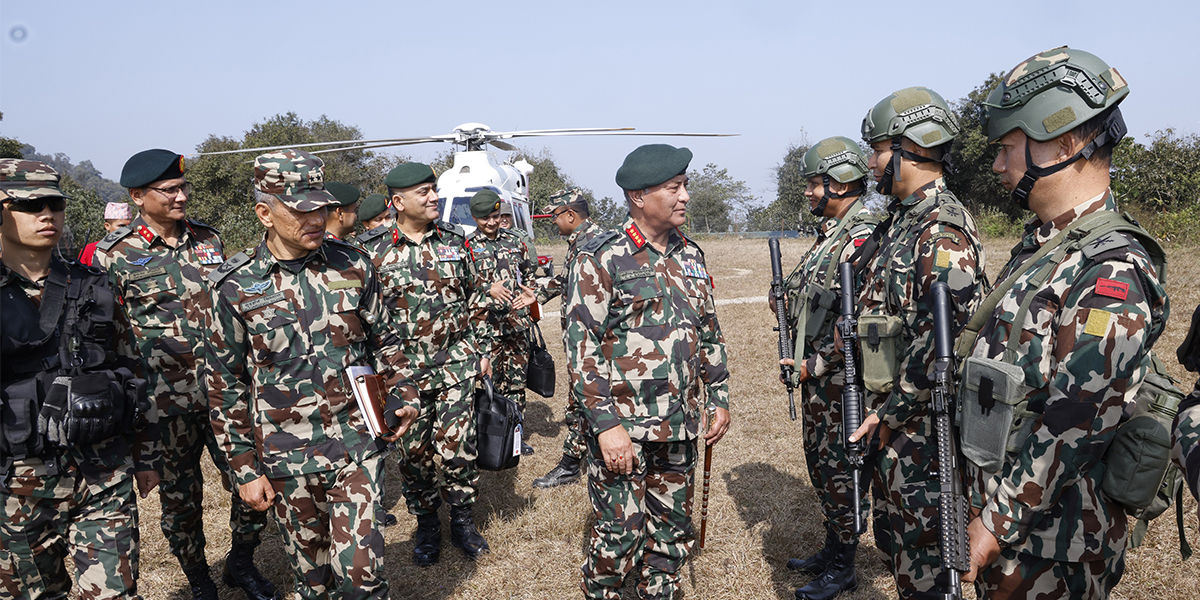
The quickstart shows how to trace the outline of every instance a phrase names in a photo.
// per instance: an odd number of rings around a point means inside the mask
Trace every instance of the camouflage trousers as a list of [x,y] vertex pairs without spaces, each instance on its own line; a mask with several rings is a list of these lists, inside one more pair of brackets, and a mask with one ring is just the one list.
[[1063,562],[1014,551],[1010,548],[1004,548],[996,562],[983,570],[976,584],[977,598],[996,600],[1035,598],[1042,600],[1068,599],[1093,600],[1108,598],[1122,577],[1124,569],[1124,544],[1118,555],[1109,559],[1085,562]]
[[[804,447],[809,476],[822,507],[822,511],[828,524],[843,543],[851,543],[858,537],[854,532],[853,481],[846,454],[841,399],[843,377],[822,377],[812,384],[804,384],[801,401]],[[868,520],[870,513],[869,486],[867,476],[860,476],[860,504],[863,518]]]
[[942,572],[938,538],[940,530],[938,507],[939,490],[936,440],[929,412],[926,408],[908,421],[902,429],[892,432],[888,444],[875,455],[876,469],[872,480],[873,504],[873,530],[877,546],[884,555],[886,565],[894,576],[900,598],[914,598],[942,588],[949,582]]
[[563,444],[563,455],[577,459],[584,459],[588,454],[588,448],[587,437],[583,430],[586,424],[579,405],[569,386],[567,393],[568,399],[565,409],[565,416],[564,420],[567,426],[567,432]]
[[525,329],[496,338],[491,358],[493,383],[497,391],[516,402],[520,411],[524,413],[526,405],[526,386],[530,330]]
[[84,476],[70,458],[57,461],[60,472],[53,476],[42,458],[15,461],[10,489],[0,493],[5,513],[0,523],[0,600],[66,599],[73,585],[64,563],[68,555],[73,559],[78,585],[75,597],[86,600],[139,597],[137,591],[139,539],[132,459],[122,469]]
[[377,502],[380,497],[384,454],[377,453],[357,463],[353,462],[337,470],[302,475],[284,479],[269,479],[278,501],[274,505],[274,517],[282,533],[294,579],[292,598],[296,600],[335,598],[350,600],[389,598],[389,587],[383,573],[384,539],[378,519]]
[[223,488],[231,493],[230,527],[234,541],[257,543],[267,515],[249,508],[231,486],[230,469],[224,452],[218,447],[207,410],[169,417],[160,417],[158,424],[164,444],[164,467],[158,494],[162,508],[161,528],[171,550],[185,569],[206,562],[205,551],[206,542],[203,530],[203,475],[201,461],[205,448],[220,472]]
[[[454,506],[472,505],[476,501],[479,473],[474,461],[477,457],[472,379],[457,386],[420,392],[421,405],[418,418],[400,440],[399,466],[402,477],[402,489],[410,514],[417,515],[435,513],[443,500]],[[435,458],[440,458],[440,464],[435,463]]]
[[671,599],[678,587],[679,572],[688,555],[695,537],[692,521],[692,501],[697,451],[696,440],[673,442],[634,442],[634,472],[630,475],[616,474],[606,469],[596,436],[589,436],[588,486],[595,522],[591,530],[588,552],[582,570],[581,588],[586,598],[618,600],[623,579],[636,568],[639,572],[638,594],[642,598]]

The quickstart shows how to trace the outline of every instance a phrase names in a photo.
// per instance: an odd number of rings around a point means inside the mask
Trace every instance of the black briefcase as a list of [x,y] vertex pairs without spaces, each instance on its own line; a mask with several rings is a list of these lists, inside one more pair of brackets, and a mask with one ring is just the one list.
[[474,396],[477,443],[477,465],[479,469],[498,471],[517,467],[521,456],[521,427],[522,417],[515,401],[495,392],[490,378],[484,378],[483,387],[476,389]]
[[555,391],[555,365],[542,336],[539,326],[535,323],[531,331],[527,369],[526,388],[546,398],[553,398]]

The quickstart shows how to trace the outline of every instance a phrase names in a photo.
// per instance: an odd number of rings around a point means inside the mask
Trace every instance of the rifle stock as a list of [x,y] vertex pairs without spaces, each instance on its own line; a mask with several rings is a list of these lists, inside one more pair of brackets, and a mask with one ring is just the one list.
[[[785,303],[785,294],[779,242],[778,238],[770,238],[768,241],[772,271],[771,293],[774,301],[777,325],[773,330],[779,332],[779,359],[793,359],[792,344],[788,327]],[[792,381],[793,368],[781,364],[781,373],[788,392],[789,412],[791,420],[796,421],[796,412],[794,398],[794,385]]]
[[938,454],[940,549],[943,569],[949,573],[951,586],[945,597],[956,600],[962,599],[961,576],[970,569],[965,499],[962,490],[957,446],[952,417],[955,401],[954,383],[956,371],[952,342],[949,287],[945,282],[935,282],[932,287],[935,347],[934,386],[932,392],[932,405]]
[[850,262],[839,263],[840,291],[840,319],[837,326],[840,334],[845,380],[841,398],[845,449],[850,464],[853,486],[854,529],[857,534],[865,533],[865,520],[861,510],[862,488],[861,478],[864,468],[865,439],[853,442],[848,439],[862,424],[864,391],[858,368],[857,351],[857,321],[855,313],[855,293],[853,267]]

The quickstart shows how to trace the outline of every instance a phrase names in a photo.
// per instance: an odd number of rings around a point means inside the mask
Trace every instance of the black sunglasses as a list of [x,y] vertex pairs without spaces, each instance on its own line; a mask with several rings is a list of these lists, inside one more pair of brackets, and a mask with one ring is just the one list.
[[47,205],[52,212],[63,212],[65,209],[66,199],[62,197],[43,197],[29,200],[25,199],[12,199],[9,205],[10,210],[29,213],[40,213]]

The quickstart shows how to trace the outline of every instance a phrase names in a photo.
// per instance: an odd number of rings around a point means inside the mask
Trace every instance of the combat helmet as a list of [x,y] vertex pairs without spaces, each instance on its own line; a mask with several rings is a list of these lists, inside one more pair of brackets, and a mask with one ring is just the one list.
[[1018,127],[1031,139],[1042,142],[1053,139],[1092,119],[1104,115],[1103,131],[1083,149],[1068,160],[1046,168],[1033,164],[1028,143],[1025,148],[1027,171],[1011,194],[1022,208],[1028,209],[1028,195],[1038,178],[1055,173],[1082,158],[1087,159],[1098,149],[1108,144],[1116,144],[1128,132],[1118,105],[1129,93],[1128,85],[1119,72],[1091,53],[1063,46],[1042,52],[1018,64],[989,95],[982,108],[981,124],[989,142],[995,142]]
[[861,194],[861,188],[837,194],[830,191],[830,179],[846,184],[865,178],[868,170],[866,157],[857,143],[847,137],[835,136],[823,140],[810,148],[802,158],[800,166],[801,176],[805,179],[820,175],[823,181],[824,197],[811,211],[814,216],[822,217],[829,198],[838,199]]
[[948,149],[938,158],[929,158],[904,150],[901,145],[901,138],[906,138],[925,149],[950,143],[960,132],[960,128],[953,114],[940,94],[925,87],[910,87],[895,92],[882,100],[869,110],[862,123],[862,139],[869,144],[884,140],[891,140],[892,157],[877,185],[877,190],[884,195],[890,195],[893,181],[900,181],[900,163],[901,157],[918,162],[941,162],[947,165]]

